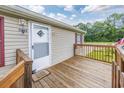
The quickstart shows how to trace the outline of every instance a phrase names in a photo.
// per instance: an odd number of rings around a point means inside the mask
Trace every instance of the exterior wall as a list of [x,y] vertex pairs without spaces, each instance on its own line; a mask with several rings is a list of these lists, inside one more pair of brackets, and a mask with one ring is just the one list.
[[73,56],[73,45],[75,42],[75,33],[73,32],[58,28],[54,27],[50,27],[52,28],[52,65],[55,64],[56,64],[65,60]]
[[[27,54],[28,54],[28,33],[24,33],[24,34],[20,32],[19,31],[19,24],[18,26],[19,22],[19,19],[6,16],[3,16],[4,18],[4,39],[5,55],[5,65],[7,65],[14,64],[16,61],[16,49],[20,48],[21,49]],[[1,16],[3,15],[0,15]]]
[[[12,17],[4,16],[4,36],[5,40],[4,38],[5,48],[5,65],[7,65],[14,64],[16,61],[16,49],[18,49],[18,48],[22,50],[28,55],[29,53],[29,47],[28,49],[29,45],[28,32],[23,34],[24,33],[19,32],[19,19],[17,18]],[[65,60],[73,56],[73,45],[75,42],[75,32],[73,32],[63,29],[55,27],[51,27],[52,33],[52,65],[56,64]],[[28,27],[28,22],[27,25]],[[0,16],[2,16],[1,14]]]

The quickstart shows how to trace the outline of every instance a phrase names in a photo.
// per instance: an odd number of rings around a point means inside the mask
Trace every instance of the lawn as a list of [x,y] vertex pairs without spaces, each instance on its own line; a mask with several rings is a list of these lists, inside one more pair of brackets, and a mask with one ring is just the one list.
[[86,42],[83,44],[101,44],[104,45],[102,44],[109,45],[113,45],[115,43],[113,42]]
[[111,49],[102,49],[98,50],[94,50],[86,55],[88,56],[88,57],[99,60],[111,63],[113,61],[115,61],[115,55],[113,54],[115,54],[113,50]]
[[[102,49],[94,50],[86,55],[87,56],[91,58],[103,61],[111,63],[113,61],[115,61],[115,54],[114,56],[115,52],[114,54],[115,51],[111,48],[107,49],[109,48],[106,48]],[[87,42],[84,44],[100,44],[111,45],[115,43],[111,42]]]

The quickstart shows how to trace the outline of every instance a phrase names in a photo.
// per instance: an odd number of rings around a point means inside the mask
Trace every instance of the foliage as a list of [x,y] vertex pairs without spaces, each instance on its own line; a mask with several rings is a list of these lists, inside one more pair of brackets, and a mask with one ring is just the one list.
[[94,23],[89,23],[83,24],[85,23],[80,23],[74,27],[76,27],[79,28],[88,32],[86,33],[85,37],[85,41],[88,42],[114,42],[118,40],[119,38],[123,38],[124,34],[124,14],[121,14],[115,13],[113,14],[108,17],[103,21],[97,21]]

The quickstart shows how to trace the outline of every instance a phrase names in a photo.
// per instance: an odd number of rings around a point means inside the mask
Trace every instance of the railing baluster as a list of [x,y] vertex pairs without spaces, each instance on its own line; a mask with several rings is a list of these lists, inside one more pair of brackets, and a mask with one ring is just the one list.
[[101,53],[102,49],[101,51],[101,45],[99,48],[99,60],[103,60],[100,58],[102,57]]
[[96,50],[95,52],[96,56],[95,54],[95,58],[97,61],[97,46],[95,46]]
[[113,56],[112,58],[113,54],[112,53],[113,49],[114,48],[110,47],[110,54],[109,52],[110,57],[109,60],[110,58],[110,62],[112,62],[112,60]]
[[89,48],[89,59],[90,57],[90,51],[91,53],[90,49],[90,45]]
[[93,46],[91,46],[91,58],[94,58],[92,57],[93,53]]
[[87,53],[88,51],[88,58],[89,56],[89,45],[86,47],[88,48]]
[[111,61],[110,57],[111,59],[111,53],[110,55],[111,49],[109,46],[109,57],[108,55],[109,59],[109,62],[111,62]]
[[109,61],[109,51],[110,51],[108,46],[108,63]]
[[91,47],[89,46],[90,53],[89,57],[90,56],[91,59]]
[[95,45],[95,55],[94,57],[97,61],[97,47]]
[[105,53],[104,51],[105,57],[105,61],[107,61],[106,52],[106,46],[105,48]]
[[90,56],[89,45],[88,46],[88,56],[90,59]]
[[102,55],[101,60],[103,60],[103,47],[101,47],[101,57]]
[[104,60],[104,47],[102,47],[102,60]]
[[113,62],[114,60],[113,61],[114,57],[114,47],[110,47],[110,62]]
[[[115,51],[115,47],[114,47],[111,45],[97,45],[83,44],[75,44],[74,50],[75,48],[74,52],[75,51],[76,54],[76,51],[80,52],[78,53],[81,57],[82,56],[89,58],[98,60],[103,61],[109,62],[109,63],[113,61],[113,58],[115,61],[115,57],[113,56],[115,56],[115,52],[113,51]],[[77,49],[76,48],[77,46]]]
[[82,53],[83,51],[82,55],[84,56],[85,50],[84,48],[86,47],[82,46]]
[[90,52],[89,55],[91,59],[91,46],[89,46],[89,50]]
[[105,51],[106,61],[106,63],[108,58],[107,57],[107,48],[105,46]]
[[98,45],[97,47],[97,61],[98,59]]
[[103,57],[103,54],[102,56],[103,51],[101,46],[101,61]]
[[86,55],[85,55],[87,58],[87,45],[86,48]]
[[91,45],[91,52],[92,50],[91,54],[91,58],[93,58],[93,51],[94,53],[93,48]]
[[105,60],[105,62],[107,57],[106,56],[106,47],[104,47],[104,52]]

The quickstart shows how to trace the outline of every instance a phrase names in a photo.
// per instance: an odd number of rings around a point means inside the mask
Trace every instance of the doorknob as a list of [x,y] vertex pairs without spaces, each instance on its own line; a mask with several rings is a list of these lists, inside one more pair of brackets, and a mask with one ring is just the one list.
[[34,47],[34,45],[32,45],[32,50]]

